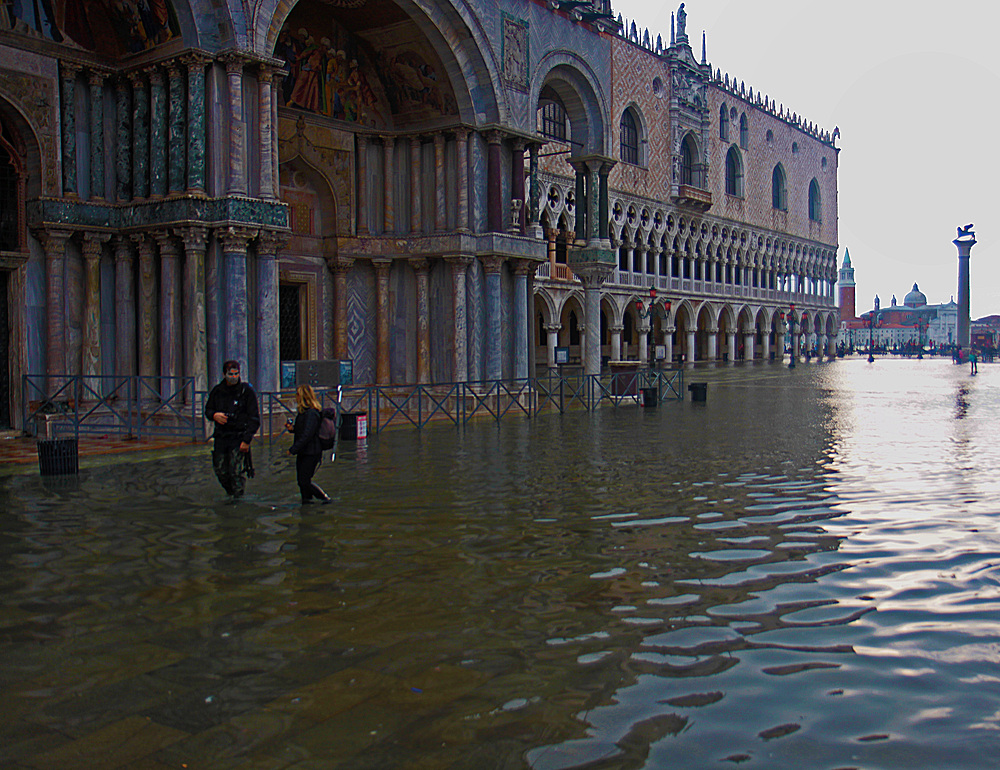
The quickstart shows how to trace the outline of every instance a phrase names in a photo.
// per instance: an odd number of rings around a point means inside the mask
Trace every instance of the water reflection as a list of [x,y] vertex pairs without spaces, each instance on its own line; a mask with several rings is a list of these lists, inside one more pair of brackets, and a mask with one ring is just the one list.
[[[0,568],[3,680],[9,717],[0,745],[5,760],[49,766],[103,766],[132,729],[152,762],[199,767],[703,768],[708,766],[793,767],[988,767],[1000,724],[997,682],[1000,551],[995,525],[998,452],[986,417],[1000,402],[992,367],[983,366],[971,390],[965,368],[930,360],[716,370],[707,403],[624,410],[386,433],[364,449],[344,446],[335,465],[319,470],[334,506],[299,507],[287,455],[262,453],[250,497],[236,506],[220,501],[204,449],[156,462],[129,462],[85,474],[61,489],[30,476],[0,481],[4,528]],[[962,416],[952,407],[965,388]]]

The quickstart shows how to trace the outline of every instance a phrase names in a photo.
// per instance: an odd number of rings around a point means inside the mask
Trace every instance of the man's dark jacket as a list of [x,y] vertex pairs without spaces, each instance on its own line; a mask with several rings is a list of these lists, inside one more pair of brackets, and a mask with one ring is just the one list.
[[[260,426],[260,421],[257,397],[252,387],[241,381],[231,387],[224,380],[213,388],[207,399],[204,412],[206,419],[213,420],[215,445],[216,450],[227,451],[236,447],[242,442],[250,443]],[[219,412],[226,414],[228,419],[224,426],[214,422],[213,415]]]

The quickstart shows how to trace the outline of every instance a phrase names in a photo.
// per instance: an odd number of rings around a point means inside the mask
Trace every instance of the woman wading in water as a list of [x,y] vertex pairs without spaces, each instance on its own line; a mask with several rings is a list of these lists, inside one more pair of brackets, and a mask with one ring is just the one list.
[[294,441],[288,452],[296,456],[297,481],[301,494],[303,504],[315,499],[323,503],[331,501],[329,497],[312,479],[316,469],[321,462],[322,452],[319,437],[319,430],[321,419],[321,406],[311,386],[306,384],[297,386],[296,397],[298,412],[293,424],[290,419],[286,425],[289,431],[293,433]]

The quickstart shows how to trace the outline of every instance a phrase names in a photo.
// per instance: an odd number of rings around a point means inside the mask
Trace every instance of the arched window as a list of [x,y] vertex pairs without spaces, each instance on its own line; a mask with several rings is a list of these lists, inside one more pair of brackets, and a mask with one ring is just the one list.
[[726,193],[735,196],[742,197],[743,193],[743,175],[742,162],[739,151],[735,146],[731,146],[726,157]]
[[681,148],[681,176],[680,183],[686,185],[700,187],[700,177],[697,166],[697,149],[694,140],[690,133],[684,137]]
[[639,166],[639,133],[636,120],[630,107],[622,113],[620,125],[620,157],[623,162]]
[[564,105],[556,92],[550,87],[544,87],[540,95],[538,108],[540,129],[542,134],[552,139],[565,142],[570,137],[567,128],[567,115]]
[[719,135],[721,140],[725,141],[729,141],[729,117],[727,105],[722,104],[720,108],[719,119]]
[[809,187],[809,219],[818,222],[822,221],[821,208],[820,188],[815,178],[811,180]]
[[772,207],[778,210],[787,211],[786,177],[782,166],[779,162],[774,168],[772,175]]
[[748,146],[748,123],[745,112],[740,118],[740,125],[739,132],[740,130],[739,141],[740,147],[745,150]]

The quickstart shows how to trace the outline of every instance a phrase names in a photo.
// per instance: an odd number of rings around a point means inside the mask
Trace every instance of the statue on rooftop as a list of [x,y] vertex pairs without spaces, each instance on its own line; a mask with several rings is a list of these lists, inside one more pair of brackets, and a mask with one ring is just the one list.
[[677,13],[677,38],[682,39],[686,38],[686,18],[687,14],[684,8],[684,4],[682,1]]

